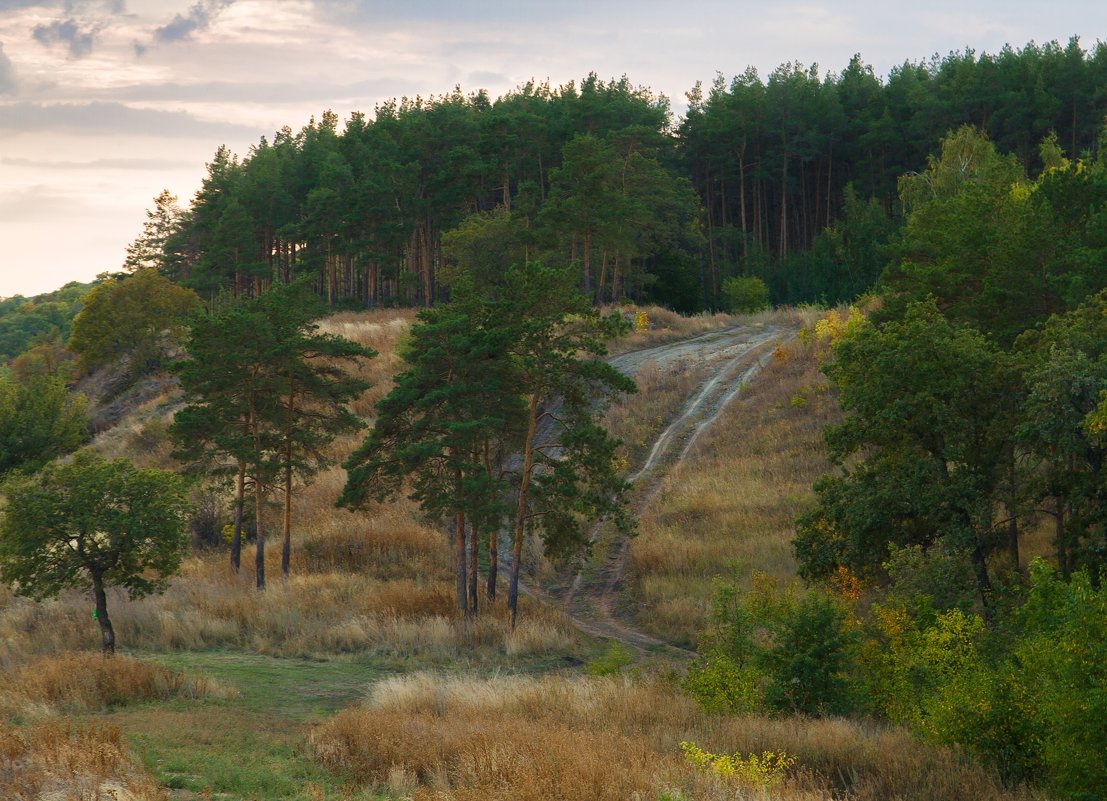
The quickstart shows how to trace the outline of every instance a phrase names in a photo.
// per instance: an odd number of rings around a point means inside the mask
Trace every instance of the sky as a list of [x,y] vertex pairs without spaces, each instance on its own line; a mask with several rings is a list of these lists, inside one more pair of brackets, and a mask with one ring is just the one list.
[[1107,36],[1107,3],[1097,0],[1066,1],[1044,6],[1037,0],[781,0],[771,3],[742,0],[494,0],[64,0],[0,0],[0,297],[41,293],[121,267],[127,245],[138,235],[154,197],[167,188],[187,203],[199,186],[207,163],[221,144],[239,154],[286,124],[297,129],[328,108],[343,118],[390,98],[485,89],[495,98],[532,78],[558,86],[596,72],[602,80],[624,76],[669,97],[677,115],[685,109],[684,92],[720,73],[730,77],[753,65],[764,75],[783,62],[817,63],[823,72],[839,72],[857,52],[883,76],[894,65],[970,47],[978,52],[1080,36],[1085,48]]

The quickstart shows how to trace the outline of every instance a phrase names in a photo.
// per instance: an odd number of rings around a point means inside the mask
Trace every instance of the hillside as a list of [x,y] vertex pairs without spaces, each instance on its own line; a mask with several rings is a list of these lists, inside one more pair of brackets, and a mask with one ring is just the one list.
[[[195,551],[165,594],[134,603],[115,595],[117,629],[126,654],[113,663],[65,654],[93,645],[86,597],[76,592],[39,604],[5,595],[0,603],[5,687],[2,706],[16,727],[3,730],[10,743],[28,743],[46,762],[6,769],[4,792],[73,792],[78,785],[124,788],[136,797],[292,799],[403,797],[480,798],[503,791],[515,798],[583,797],[618,800],[635,791],[654,798],[730,798],[735,790],[727,781],[696,770],[680,755],[680,742],[693,741],[703,748],[758,753],[766,749],[796,756],[800,768],[782,785],[764,785],[772,798],[824,798],[843,786],[856,798],[1030,798],[1020,791],[1005,791],[987,774],[946,749],[918,746],[901,730],[835,721],[722,717],[701,711],[641,655],[643,667],[621,676],[611,648],[580,633],[570,610],[526,598],[517,631],[505,628],[503,609],[485,609],[472,624],[459,619],[451,600],[448,552],[441,534],[417,520],[408,502],[387,504],[369,517],[332,508],[344,475],[332,468],[297,497],[293,577],[258,594],[248,575],[230,576],[223,548]],[[648,610],[703,605],[703,585],[691,577],[687,549],[658,546],[657,521],[673,520],[674,488],[709,483],[722,472],[705,454],[750,447],[804,427],[812,432],[824,413],[780,400],[799,393],[816,400],[823,394],[813,382],[814,350],[792,343],[780,347],[681,463],[669,460],[655,475],[661,489],[638,500],[645,527],[630,549],[631,581],[611,606],[624,622],[685,643],[689,637]],[[628,451],[629,467],[644,464],[650,445],[702,394],[706,379],[684,373],[687,362],[644,362],[637,376],[642,393],[611,413],[613,424],[642,443]],[[324,321],[324,328],[380,351],[365,375],[375,385],[356,405],[365,415],[388,390],[410,314],[344,313]],[[99,436],[93,447],[153,465],[172,466],[163,434],[170,395]],[[631,335],[628,354],[702,332],[702,322],[645,310],[671,328]],[[757,541],[723,537],[710,544],[717,565],[742,563],[787,572],[776,560],[746,562]],[[80,720],[80,736],[114,756],[91,765],[60,749],[88,748],[57,735],[58,719]],[[638,598],[650,575],[689,576],[684,585],[670,578],[666,598],[647,597],[636,618],[622,614],[620,598]],[[732,527],[733,510],[703,503],[697,529],[717,537]],[[228,519],[222,492],[213,499],[216,519]],[[65,779],[48,759],[70,760]],[[364,739],[371,732],[392,732],[387,742]],[[340,455],[356,443],[349,437],[333,446]],[[768,504],[796,503],[786,490]],[[763,319],[735,320],[740,326],[764,327]],[[797,318],[777,318],[771,324],[794,326]],[[567,568],[546,564],[551,577]],[[796,447],[819,447],[811,438]]]

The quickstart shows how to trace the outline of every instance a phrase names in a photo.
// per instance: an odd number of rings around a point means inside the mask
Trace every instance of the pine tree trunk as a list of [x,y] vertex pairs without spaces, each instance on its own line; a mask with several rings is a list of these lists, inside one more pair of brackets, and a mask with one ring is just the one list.
[[258,590],[265,590],[265,538],[263,524],[264,490],[260,481],[255,477],[254,485],[256,528],[256,556],[255,560],[256,578],[256,585]]
[[[495,602],[498,574],[498,532],[501,520],[497,519],[489,528],[488,539],[488,572],[486,586],[486,597],[489,602]],[[483,461],[485,469],[490,479],[493,477],[490,444],[486,438],[483,449]]]
[[466,557],[465,544],[465,512],[456,510],[454,525],[454,552],[456,579],[456,592],[458,609],[468,617],[469,612],[467,601]]
[[245,500],[244,496],[246,467],[245,462],[239,460],[235,489],[235,511],[230,558],[232,575],[238,575],[240,568],[241,554],[242,528]]
[[512,559],[510,570],[508,604],[510,615],[511,629],[515,628],[517,617],[518,590],[525,524],[527,514],[529,486],[533,469],[533,447],[537,424],[538,394],[532,394],[530,400],[528,426],[523,453],[524,461],[520,484],[513,536]]
[[295,410],[294,404],[295,396],[295,388],[294,381],[290,380],[286,422],[287,426],[284,459],[284,503],[283,526],[282,561],[282,575],[284,579],[288,578],[290,570],[290,553],[292,505],[292,482],[293,476],[292,459],[293,455],[292,438]]
[[283,517],[282,569],[282,575],[285,580],[289,577],[290,569],[291,516],[292,498],[292,468],[290,462],[285,465],[284,487],[285,491]]
[[478,612],[478,557],[480,544],[479,539],[479,528],[475,519],[471,524],[472,532],[469,544],[468,603],[470,616],[476,619]]
[[498,531],[496,527],[492,527],[489,531],[488,540],[488,558],[489,564],[486,585],[486,598],[490,603],[495,601],[496,597],[498,574]]
[[115,637],[113,627],[108,614],[105,589],[103,583],[102,573],[97,569],[92,572],[92,579],[96,614],[96,618],[100,628],[102,637],[102,651],[104,655],[113,655],[115,651]]

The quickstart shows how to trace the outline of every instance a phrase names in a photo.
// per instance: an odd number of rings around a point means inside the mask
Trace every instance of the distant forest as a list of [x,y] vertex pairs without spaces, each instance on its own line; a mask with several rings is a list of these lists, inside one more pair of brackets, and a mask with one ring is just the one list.
[[667,100],[624,79],[605,82],[594,76],[557,88],[532,82],[494,101],[483,92],[391,101],[377,107],[372,119],[356,113],[342,126],[329,110],[297,133],[286,127],[239,158],[221,146],[198,193],[184,210],[168,192],[158,198],[142,235],[130,248],[128,267],[153,266],[211,302],[223,295],[256,296],[271,283],[311,273],[318,291],[333,306],[428,305],[448,297],[450,281],[459,267],[476,275],[522,259],[580,265],[582,287],[599,303],[629,297],[688,311],[726,307],[723,281],[732,276],[756,276],[767,283],[773,303],[846,300],[872,287],[889,257],[887,246],[902,223],[897,184],[901,176],[924,171],[942,136],[966,124],[977,127],[1031,176],[1042,170],[1041,143],[1074,159],[1097,158],[1107,106],[1107,45],[1085,52],[1076,40],[978,55],[971,50],[898,66],[884,80],[857,56],[838,74],[788,62],[764,78],[754,70],[690,90],[686,117],[675,121]]

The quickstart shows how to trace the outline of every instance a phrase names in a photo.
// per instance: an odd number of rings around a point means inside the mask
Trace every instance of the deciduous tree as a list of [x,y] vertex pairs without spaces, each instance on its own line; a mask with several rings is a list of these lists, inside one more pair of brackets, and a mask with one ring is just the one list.
[[65,589],[91,589],[105,654],[115,652],[115,635],[107,607],[107,588],[123,588],[132,599],[164,590],[169,577],[177,571],[188,542],[186,527],[187,498],[184,480],[168,471],[139,470],[125,460],[106,461],[88,451],[77,454],[70,462],[50,464],[35,476],[11,478],[4,487],[6,502],[0,527],[0,575],[18,593],[38,600],[53,597]]

